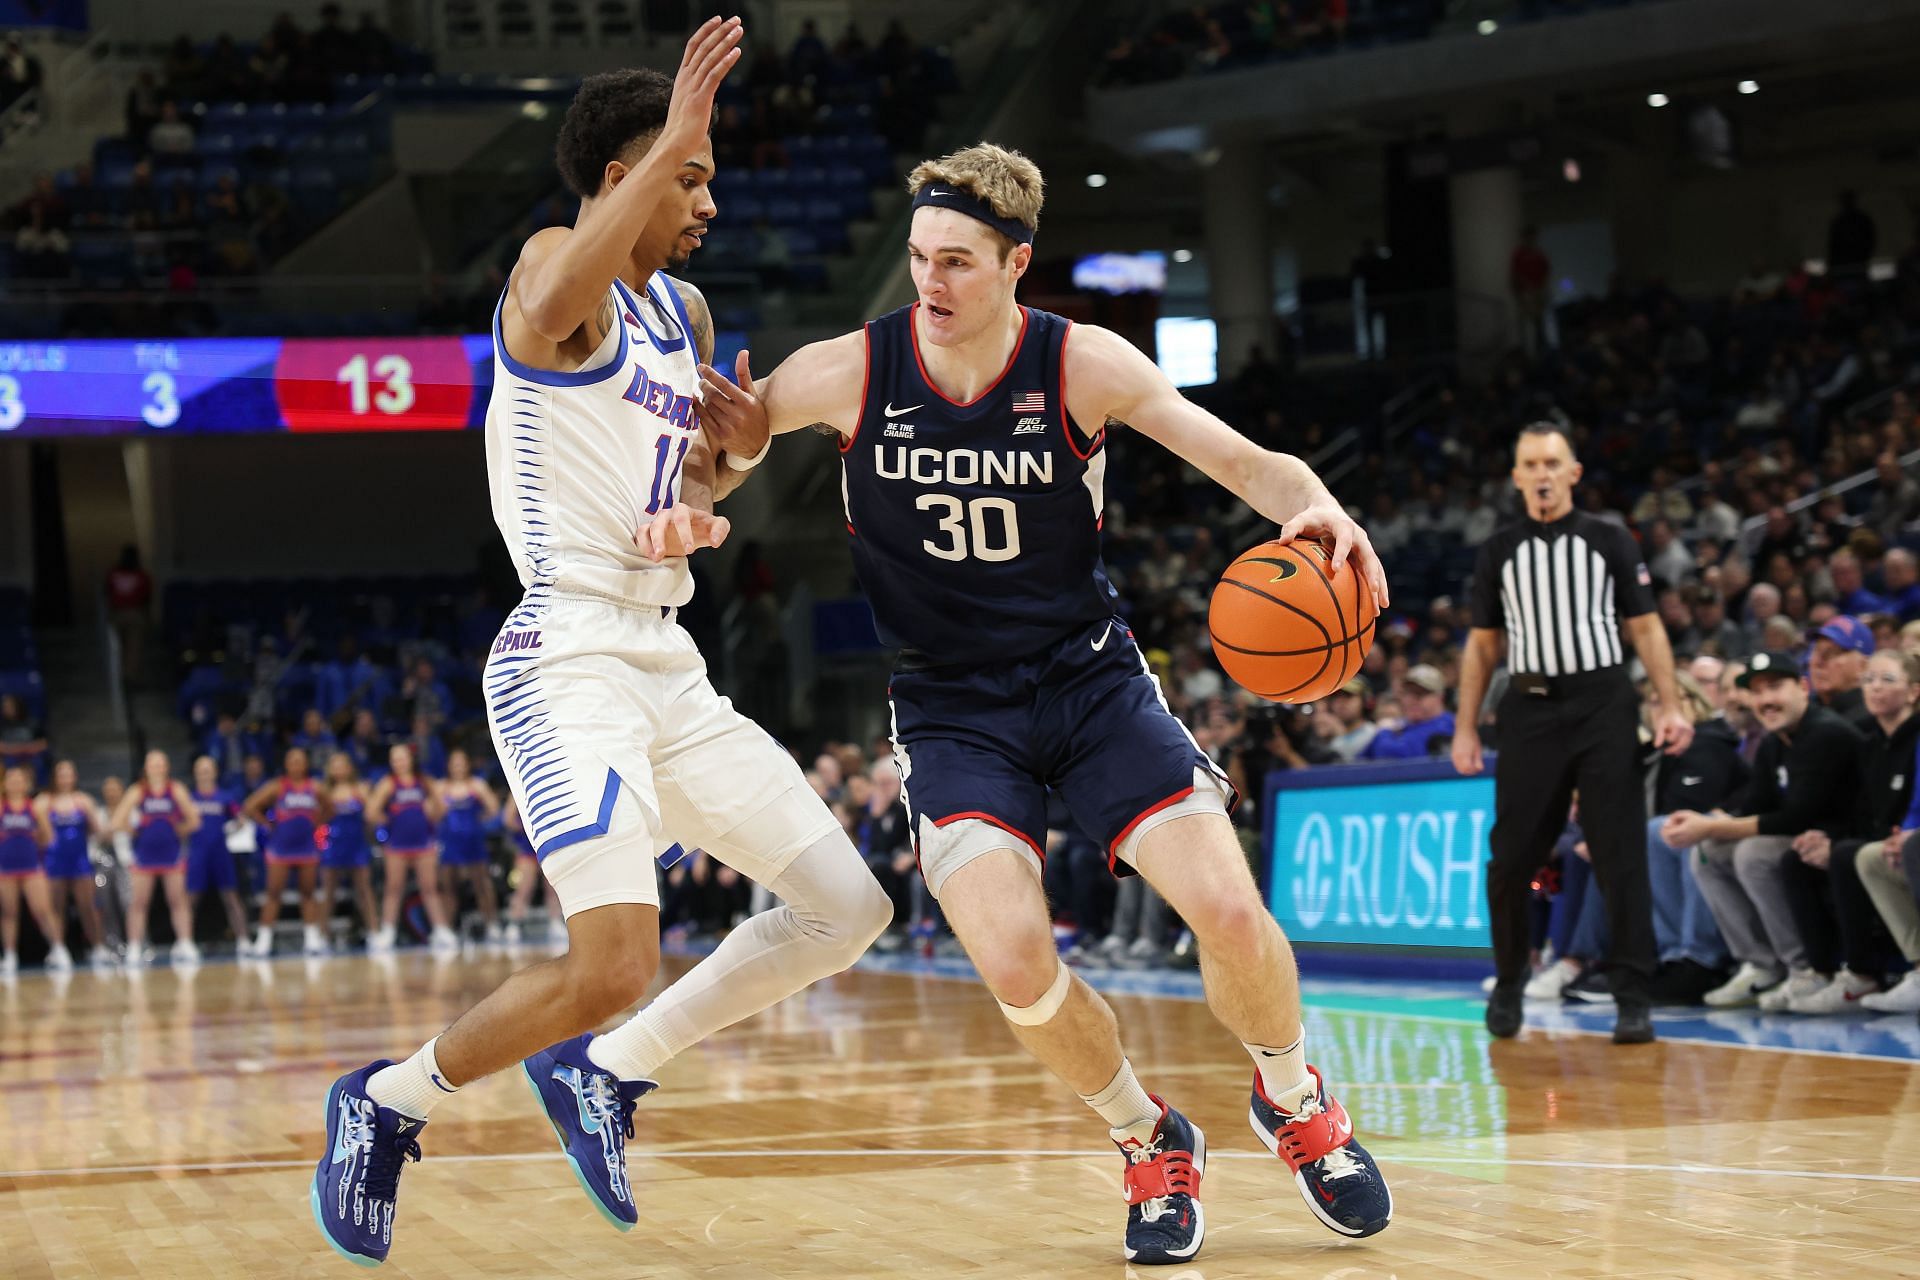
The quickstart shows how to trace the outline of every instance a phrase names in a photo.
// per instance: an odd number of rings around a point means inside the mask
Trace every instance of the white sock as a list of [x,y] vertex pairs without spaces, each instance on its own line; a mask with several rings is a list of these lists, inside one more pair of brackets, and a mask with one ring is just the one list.
[[1312,1076],[1308,1073],[1304,1055],[1304,1030],[1301,1036],[1284,1049],[1243,1042],[1243,1046],[1254,1060],[1267,1098],[1286,1114],[1294,1114],[1315,1094],[1316,1086]]
[[656,1080],[659,1069],[676,1054],[663,1018],[650,1005],[609,1033],[595,1036],[587,1045],[587,1057],[591,1062],[624,1081]]
[[426,1120],[434,1105],[457,1090],[441,1075],[435,1056],[436,1036],[408,1059],[380,1070],[368,1079],[367,1094],[377,1104],[418,1120]]
[[1123,1058],[1120,1068],[1106,1086],[1093,1095],[1079,1095],[1109,1126],[1117,1140],[1133,1139],[1144,1145],[1150,1142],[1162,1112],[1139,1083],[1129,1060]]

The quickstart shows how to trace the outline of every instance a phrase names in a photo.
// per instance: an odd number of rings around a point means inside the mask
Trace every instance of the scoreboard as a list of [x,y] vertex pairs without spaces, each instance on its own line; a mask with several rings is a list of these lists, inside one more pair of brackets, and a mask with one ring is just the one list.
[[[437,337],[337,338],[243,338],[0,343],[0,438],[141,434],[289,432],[293,433],[458,430],[483,426],[494,371],[491,336],[483,334]],[[716,367],[729,372],[746,335],[724,331],[716,335]]]

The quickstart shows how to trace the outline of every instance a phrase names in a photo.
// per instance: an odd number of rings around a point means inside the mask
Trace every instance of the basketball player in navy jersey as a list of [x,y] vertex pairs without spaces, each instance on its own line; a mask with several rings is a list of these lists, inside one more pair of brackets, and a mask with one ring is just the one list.
[[[711,19],[692,35],[675,79],[641,69],[588,77],[568,110],[555,150],[562,176],[582,203],[575,225],[540,230],[523,247],[497,309],[486,441],[493,513],[525,591],[490,650],[483,684],[495,754],[570,931],[568,953],[521,969],[445,1031],[399,1062],[375,1061],[333,1081],[324,1106],[325,1140],[309,1194],[313,1215],[332,1247],[365,1266],[384,1261],[391,1247],[399,1177],[431,1115],[465,1084],[517,1065],[596,1211],[622,1231],[641,1216],[624,1155],[640,1098],[655,1089],[658,1069],[694,1043],[852,964],[889,922],[892,906],[837,821],[781,746],[713,689],[697,646],[676,616],[694,593],[687,555],[722,542],[727,524],[710,514],[714,462],[698,420],[699,362],[712,360],[712,320],[699,293],[674,278],[715,216],[710,128],[715,91],[739,55],[740,22]],[[603,1035],[592,1032],[644,997],[659,965],[659,889],[653,860],[669,831],[772,889],[782,905],[752,917],[645,1007]]]
[[1262,902],[1227,815],[1232,788],[1168,709],[1115,604],[1099,551],[1109,431],[1125,425],[1200,469],[1281,528],[1281,537],[1330,541],[1335,568],[1351,559],[1384,606],[1386,581],[1366,536],[1301,460],[1261,449],[1182,396],[1147,356],[1114,334],[1015,303],[1042,204],[1042,175],[1026,157],[985,143],[919,166],[908,179],[914,206],[907,248],[918,300],[847,335],[805,347],[756,384],[742,352],[733,382],[703,366],[705,424],[728,460],[721,489],[764,454],[770,435],[819,425],[839,438],[852,557],[885,639],[902,650],[891,686],[895,751],[924,878],[1022,1043],[1105,1119],[1126,1161],[1126,1258],[1151,1264],[1187,1261],[1202,1246],[1204,1139],[1198,1127],[1142,1088],[1123,1052],[1113,1012],[1057,955],[1040,876],[1048,789],[1056,790],[1120,874],[1142,873],[1196,933],[1209,1005],[1255,1060],[1250,1122],[1321,1222],[1347,1236],[1373,1235],[1390,1220],[1390,1193],[1347,1116],[1306,1061],[1297,974],[1290,946]]

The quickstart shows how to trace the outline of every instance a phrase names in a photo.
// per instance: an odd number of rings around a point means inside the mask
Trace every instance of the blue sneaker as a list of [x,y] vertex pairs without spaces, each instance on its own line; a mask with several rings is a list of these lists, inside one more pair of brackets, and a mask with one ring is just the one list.
[[1129,1209],[1124,1245],[1126,1259],[1149,1266],[1190,1261],[1201,1247],[1205,1232],[1204,1212],[1198,1195],[1205,1162],[1205,1141],[1201,1130],[1158,1098],[1150,1096],[1163,1112],[1150,1142],[1144,1146],[1117,1131],[1110,1131],[1126,1162],[1124,1189]]
[[592,1035],[585,1034],[555,1045],[526,1059],[522,1069],[547,1115],[578,1180],[602,1215],[623,1232],[631,1229],[638,1219],[625,1164],[624,1141],[634,1135],[633,1117],[637,1100],[658,1087],[654,1081],[622,1081],[591,1062],[585,1050]]
[[1295,1116],[1283,1112],[1266,1096],[1260,1076],[1255,1072],[1250,1110],[1250,1125],[1266,1147],[1290,1167],[1301,1195],[1315,1215],[1333,1231],[1356,1239],[1376,1234],[1388,1225],[1392,1210],[1391,1195],[1374,1160],[1353,1137],[1353,1125],[1344,1107],[1327,1093],[1318,1070],[1309,1067],[1317,1092]]
[[422,1158],[417,1136],[426,1123],[377,1105],[365,1092],[369,1077],[392,1062],[382,1059],[337,1079],[329,1091],[326,1106],[327,1154],[318,1162],[310,1193],[313,1216],[332,1248],[351,1262],[368,1268],[385,1262],[390,1248],[399,1174],[405,1162]]

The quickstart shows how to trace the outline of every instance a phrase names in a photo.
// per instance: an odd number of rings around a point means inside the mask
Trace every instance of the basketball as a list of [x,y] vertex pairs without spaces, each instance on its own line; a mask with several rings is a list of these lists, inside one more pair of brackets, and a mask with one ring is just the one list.
[[1331,568],[1331,551],[1318,542],[1266,542],[1249,549],[1227,567],[1210,601],[1208,624],[1216,656],[1227,674],[1248,690],[1275,701],[1305,704],[1330,695],[1359,671],[1374,636],[1378,605],[1350,561],[1337,571]]

